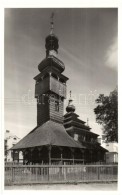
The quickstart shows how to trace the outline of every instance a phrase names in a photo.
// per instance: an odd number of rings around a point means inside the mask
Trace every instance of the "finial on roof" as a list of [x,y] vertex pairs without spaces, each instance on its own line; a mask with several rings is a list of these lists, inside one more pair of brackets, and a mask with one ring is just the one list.
[[59,44],[58,43],[58,39],[56,35],[54,33],[54,14],[53,11],[50,17],[50,26],[51,24],[50,30],[50,34],[46,37],[45,42],[46,53],[46,57],[50,56],[48,55],[55,56],[56,57],[58,53]]
[[74,112],[75,110],[75,106],[73,105],[73,101],[71,97],[71,90],[70,92],[70,96],[68,104],[67,108],[66,106],[66,111],[69,112]]
[[51,19],[50,23],[51,25],[51,29],[50,34],[53,34],[54,27],[54,23],[53,18],[54,20],[54,12],[52,12],[50,19]]
[[87,118],[87,126],[89,126],[89,118]]
[[71,89],[70,91],[70,99],[71,97]]

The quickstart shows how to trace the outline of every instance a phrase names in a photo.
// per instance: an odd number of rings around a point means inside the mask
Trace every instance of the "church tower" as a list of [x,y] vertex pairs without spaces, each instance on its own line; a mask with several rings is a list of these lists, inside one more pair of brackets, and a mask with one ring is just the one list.
[[51,21],[51,29],[50,34],[46,37],[45,42],[46,53],[46,57],[38,66],[38,68],[40,72],[34,79],[36,80],[35,89],[35,98],[37,98],[37,126],[39,126],[46,122],[46,121],[51,120],[59,123],[63,123],[63,114],[64,98],[66,98],[66,81],[69,79],[61,73],[64,71],[65,67],[63,62],[57,58],[59,45],[59,41],[57,37],[54,33],[53,20],[53,16],[52,14]]

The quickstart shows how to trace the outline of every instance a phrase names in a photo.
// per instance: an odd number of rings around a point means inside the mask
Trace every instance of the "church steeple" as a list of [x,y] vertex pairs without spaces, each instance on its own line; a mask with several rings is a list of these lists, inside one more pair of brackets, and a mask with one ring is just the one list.
[[38,68],[40,72],[40,74],[35,77],[36,82],[35,91],[35,97],[36,97],[38,101],[37,106],[37,125],[40,125],[45,122],[49,120],[52,120],[59,123],[63,123],[63,112],[64,100],[66,97],[66,81],[69,79],[61,73],[64,71],[65,67],[64,63],[55,56],[58,52],[59,45],[58,44],[58,39],[54,34],[54,24],[53,20],[54,14],[52,14],[51,19],[51,29],[50,34],[46,37],[45,41],[46,53],[46,58],[43,60],[41,62],[38,66]]

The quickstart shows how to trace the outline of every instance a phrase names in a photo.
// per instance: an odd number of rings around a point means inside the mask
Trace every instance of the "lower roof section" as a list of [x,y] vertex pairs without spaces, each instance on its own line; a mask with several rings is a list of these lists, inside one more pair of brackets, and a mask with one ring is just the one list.
[[77,142],[70,136],[69,136],[64,127],[63,124],[61,124],[54,122],[50,120],[51,121],[48,121],[42,125],[37,127],[34,129],[22,139],[14,146],[11,148],[12,150],[21,149],[36,147],[48,145],[56,146],[60,146],[76,148],[84,148],[86,147]]
[[86,134],[85,135],[87,134],[92,136],[93,137],[98,137],[99,135],[91,131],[88,131],[85,129],[74,126],[70,126],[72,127],[66,128],[67,133],[68,132],[75,132],[79,134],[80,135]]
[[106,152],[108,152],[108,150],[104,148],[98,143],[97,143],[83,142],[83,144],[86,148],[87,149],[92,150],[96,150]]

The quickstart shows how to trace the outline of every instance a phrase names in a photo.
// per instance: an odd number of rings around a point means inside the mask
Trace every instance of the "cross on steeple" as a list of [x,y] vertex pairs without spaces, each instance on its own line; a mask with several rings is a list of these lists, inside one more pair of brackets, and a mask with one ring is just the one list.
[[70,91],[70,99],[71,97],[71,89]]
[[54,23],[53,18],[54,20],[54,12],[52,12],[50,19],[51,19],[50,23],[51,25],[51,29],[50,34],[53,34],[54,27]]
[[87,118],[87,126],[89,126],[89,118]]
[[56,35],[55,37],[54,30],[54,13],[52,13],[50,17],[50,34],[46,37],[45,41],[46,55],[46,59],[48,56],[52,56],[57,57],[59,45],[58,43],[58,39]]

